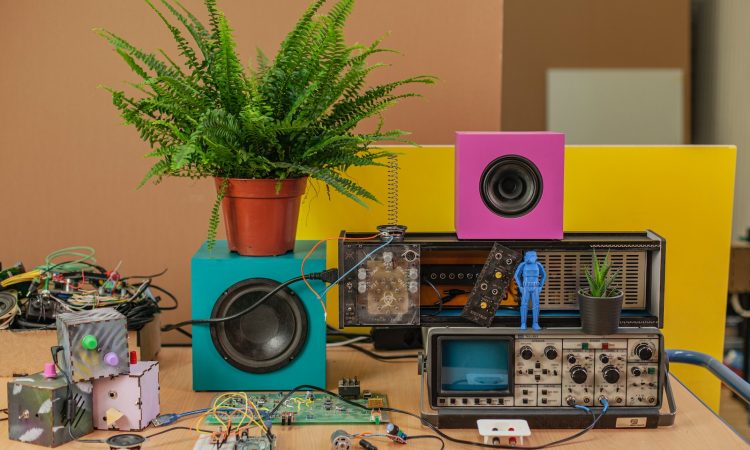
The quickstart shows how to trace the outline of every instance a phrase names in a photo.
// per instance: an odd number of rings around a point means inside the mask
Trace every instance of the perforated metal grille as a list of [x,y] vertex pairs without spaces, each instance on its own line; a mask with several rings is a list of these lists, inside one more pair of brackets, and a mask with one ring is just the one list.
[[[542,309],[558,309],[563,310],[578,309],[577,293],[581,288],[586,287],[585,270],[591,266],[592,253],[587,251],[575,252],[541,251],[538,258],[547,271],[547,281],[541,292],[540,299]],[[623,308],[632,309],[644,309],[646,305],[646,252],[627,252],[610,252],[614,271],[620,272],[615,286],[624,292]]]

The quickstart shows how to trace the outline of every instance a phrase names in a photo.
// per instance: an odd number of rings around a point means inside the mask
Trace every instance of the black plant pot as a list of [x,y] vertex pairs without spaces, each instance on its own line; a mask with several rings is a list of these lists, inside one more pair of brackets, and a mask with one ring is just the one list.
[[623,301],[623,293],[619,292],[617,296],[611,297],[592,297],[579,291],[578,296],[582,328],[585,333],[590,334],[603,335],[616,333],[618,329]]

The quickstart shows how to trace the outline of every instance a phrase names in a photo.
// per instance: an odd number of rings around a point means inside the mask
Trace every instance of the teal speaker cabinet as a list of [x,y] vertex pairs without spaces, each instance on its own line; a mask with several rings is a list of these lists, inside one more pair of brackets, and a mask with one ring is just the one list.
[[[193,389],[197,391],[214,391],[288,390],[303,384],[325,386],[326,330],[324,309],[321,303],[302,281],[287,286],[246,314],[224,322],[208,324],[194,324],[192,328]],[[204,244],[192,258],[191,267],[192,293],[192,319],[229,317],[252,306],[263,296],[287,280],[299,276],[302,259],[314,245],[314,241],[297,241],[294,251],[281,256],[269,257],[249,257],[230,252],[225,241],[218,241],[211,252]],[[324,271],[326,267],[325,246],[321,245],[305,263],[305,273]],[[311,281],[311,285],[320,293],[325,287],[321,281]]]

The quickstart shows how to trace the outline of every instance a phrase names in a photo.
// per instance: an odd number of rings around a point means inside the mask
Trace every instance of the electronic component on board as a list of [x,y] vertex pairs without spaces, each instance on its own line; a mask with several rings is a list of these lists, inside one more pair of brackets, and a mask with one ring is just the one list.
[[512,280],[514,270],[521,258],[521,254],[496,242],[489,254],[477,280],[461,313],[462,317],[476,324],[487,327],[491,325],[500,302],[506,294]]
[[204,435],[199,438],[193,447],[193,450],[275,450],[277,447],[277,440],[276,436],[270,436],[266,435],[258,436],[249,436],[245,433],[241,433],[239,437],[232,435],[227,438],[223,443],[219,443],[215,438],[210,435]]
[[356,399],[360,397],[360,389],[361,389],[359,380],[355,377],[353,378],[343,378],[339,380],[338,387],[338,393],[340,397],[348,399]]

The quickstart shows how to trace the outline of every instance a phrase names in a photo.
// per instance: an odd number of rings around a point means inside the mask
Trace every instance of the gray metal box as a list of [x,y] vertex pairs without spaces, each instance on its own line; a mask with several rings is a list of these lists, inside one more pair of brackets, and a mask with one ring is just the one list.
[[112,308],[102,308],[89,311],[59,314],[56,321],[58,342],[63,348],[62,369],[67,373],[73,382],[95,379],[129,373],[129,362],[126,321],[126,317]]
[[88,382],[74,384],[71,399],[77,406],[75,417],[67,417],[66,400],[68,396],[68,386],[64,376],[60,374],[55,378],[46,379],[40,372],[32,375],[17,378],[8,382],[8,410],[9,438],[12,440],[49,447],[55,447],[83,436],[93,431],[92,410],[92,384]]

